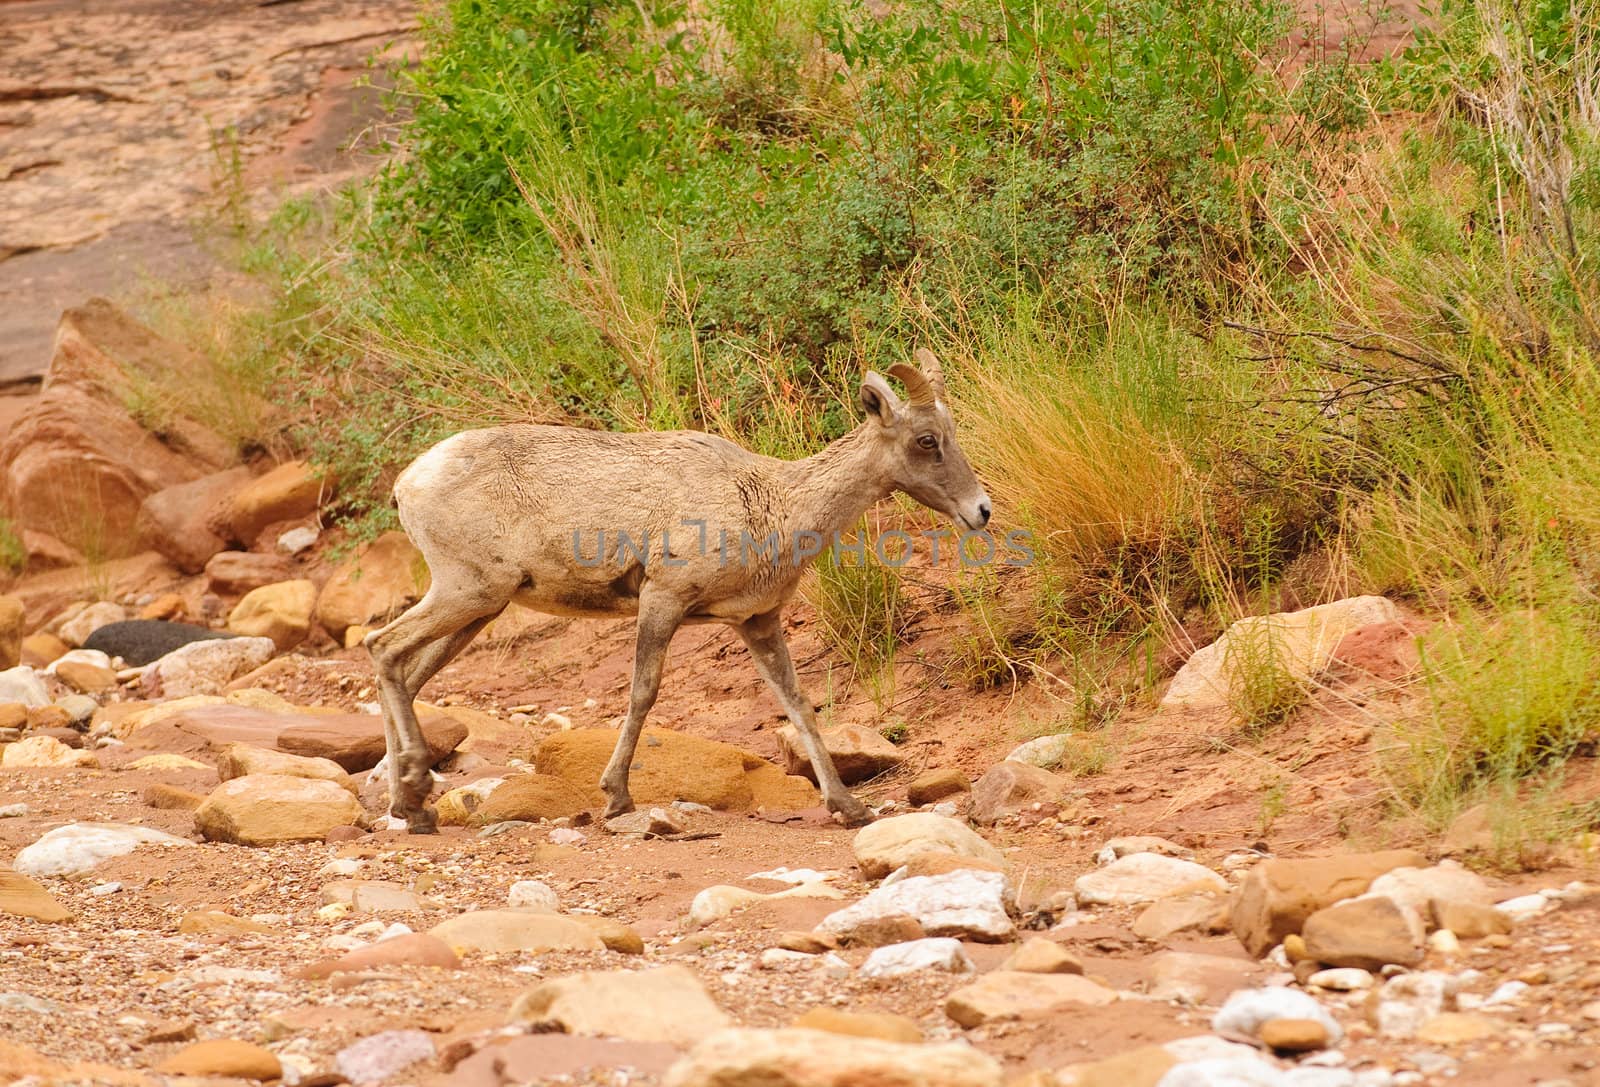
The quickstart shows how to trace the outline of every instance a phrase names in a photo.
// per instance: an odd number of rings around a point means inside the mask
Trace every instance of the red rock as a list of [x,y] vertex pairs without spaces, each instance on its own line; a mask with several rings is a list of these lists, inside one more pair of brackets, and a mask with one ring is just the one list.
[[[191,707],[134,730],[113,758],[119,765],[153,751],[216,758],[229,743],[244,743],[299,755],[330,758],[351,774],[370,769],[381,759],[385,749],[382,719],[375,715],[274,711],[224,704]],[[435,763],[450,755],[466,734],[464,726],[446,716],[426,715],[420,720]]]
[[13,521],[24,529],[50,534],[72,548],[112,558],[126,557],[140,550],[136,525],[142,501],[153,492],[193,479],[227,462],[231,452],[220,438],[191,420],[171,419],[160,438],[146,430],[123,407],[131,373],[171,372],[195,357],[181,347],[164,340],[101,298],[63,312],[42,392],[11,426],[0,447],[0,496]]
[[420,553],[403,532],[388,532],[379,537],[340,566],[325,584],[317,602],[316,619],[334,639],[342,644],[346,630],[354,626],[374,627],[386,622],[420,599],[430,583],[428,573]]
[[[144,546],[160,552],[184,573],[197,574],[213,556],[225,550],[229,542],[209,527],[209,520],[216,509],[251,478],[250,469],[240,466],[154,492],[143,499],[137,518],[138,537]],[[168,614],[146,618],[172,618]]]
[[460,959],[444,942],[425,933],[413,933],[388,939],[349,952],[342,956],[321,960],[294,972],[294,976],[310,980],[319,980],[341,972],[357,972],[390,966],[413,965],[453,970],[460,968]]
[[992,767],[972,788],[970,815],[973,821],[981,825],[992,824],[1007,814],[1019,811],[1035,802],[1060,800],[1070,783],[1065,777],[1025,763],[1005,760]]
[[1259,864],[1248,873],[1235,896],[1230,917],[1231,928],[1251,954],[1260,957],[1291,933],[1299,933],[1307,918],[1319,910],[1365,892],[1375,878],[1397,867],[1426,867],[1426,857],[1413,850],[1395,850],[1382,852],[1299,859],[1270,859]]
[[296,460],[284,463],[241,487],[217,509],[212,518],[212,529],[220,535],[247,545],[252,544],[266,527],[277,522],[298,519],[312,514],[332,492],[332,485],[326,475],[304,462]]
[[212,591],[225,595],[242,595],[262,586],[290,580],[294,577],[293,565],[284,557],[274,554],[234,551],[222,551],[211,557],[204,567]]

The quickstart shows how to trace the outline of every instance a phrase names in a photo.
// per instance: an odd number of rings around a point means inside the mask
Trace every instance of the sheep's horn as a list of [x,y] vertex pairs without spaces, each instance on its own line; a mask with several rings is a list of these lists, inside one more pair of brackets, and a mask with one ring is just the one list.
[[925,347],[920,347],[914,353],[914,359],[932,385],[936,397],[943,398],[945,391],[944,378],[941,364],[937,356],[929,349]]
[[933,385],[923,372],[910,364],[896,363],[889,367],[889,372],[899,379],[906,389],[909,402],[916,406],[932,406],[936,401],[937,395]]

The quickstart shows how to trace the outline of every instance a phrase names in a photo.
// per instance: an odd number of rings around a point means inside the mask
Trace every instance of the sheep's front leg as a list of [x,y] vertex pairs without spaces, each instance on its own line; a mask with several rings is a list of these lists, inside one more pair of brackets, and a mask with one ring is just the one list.
[[847,826],[857,826],[871,821],[873,813],[845,787],[820,737],[811,703],[800,688],[782,631],[780,613],[775,610],[752,618],[736,627],[749,649],[756,668],[771,687],[789,718],[797,728],[802,745],[812,764],[827,808],[839,816]]
[[675,600],[650,592],[648,585],[641,594],[636,637],[636,653],[628,714],[612,756],[599,783],[609,799],[603,817],[607,819],[635,810],[628,786],[629,771],[645,719],[658,696],[668,646],[683,617],[683,609]]

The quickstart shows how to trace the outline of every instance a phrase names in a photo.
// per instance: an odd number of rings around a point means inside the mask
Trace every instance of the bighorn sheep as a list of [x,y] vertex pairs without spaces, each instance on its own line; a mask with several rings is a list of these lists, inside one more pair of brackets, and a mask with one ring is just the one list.
[[791,462],[759,455],[702,432],[612,433],[545,425],[511,425],[459,433],[426,451],[400,475],[393,489],[400,521],[428,563],[432,584],[419,603],[365,639],[376,668],[387,741],[392,813],[414,833],[432,833],[436,818],[424,805],[431,787],[429,756],[413,709],[422,686],[513,600],[546,613],[590,617],[637,616],[635,664],[626,723],[600,783],[608,798],[607,817],[633,810],[627,775],[645,718],[657,698],[668,643],[683,623],[723,623],[735,628],[799,734],[829,808],[850,825],[870,820],[870,812],[842,783],[817,731],[812,705],[800,689],[782,632],[780,612],[821,543],[851,529],[870,505],[899,490],[973,531],[989,522],[991,504],[957,442],[937,359],[924,349],[916,354],[923,370],[901,362],[889,368],[908,390],[904,403],[879,374],[868,372],[859,391],[867,420],[814,456]]

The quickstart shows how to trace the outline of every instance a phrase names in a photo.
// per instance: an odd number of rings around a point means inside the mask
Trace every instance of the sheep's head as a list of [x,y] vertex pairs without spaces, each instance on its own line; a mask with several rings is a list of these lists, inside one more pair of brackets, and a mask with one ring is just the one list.
[[920,366],[897,362],[889,371],[904,384],[908,397],[901,401],[881,375],[869,371],[859,392],[864,409],[877,426],[876,434],[884,452],[885,467],[895,487],[924,505],[949,516],[964,530],[978,530],[989,522],[991,502],[958,443],[951,413],[945,398],[942,370],[936,357],[926,349],[919,349],[915,356]]

